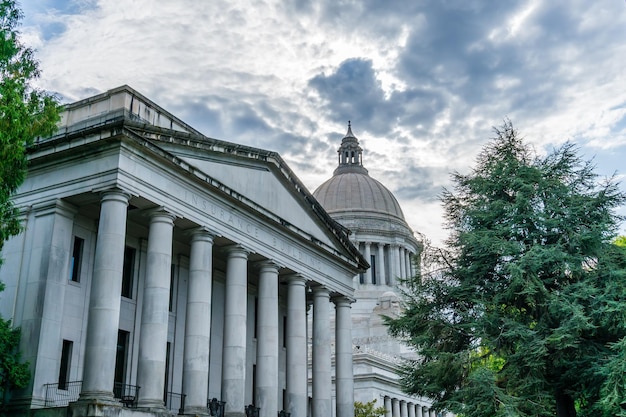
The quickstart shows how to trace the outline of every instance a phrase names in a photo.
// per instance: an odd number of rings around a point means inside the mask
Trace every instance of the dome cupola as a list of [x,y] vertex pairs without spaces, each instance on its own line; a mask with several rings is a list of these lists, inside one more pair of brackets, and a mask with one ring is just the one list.
[[313,195],[331,216],[335,217],[344,213],[366,212],[377,217],[386,219],[391,217],[396,221],[406,225],[403,213],[398,202],[391,192],[381,183],[369,176],[368,171],[363,165],[363,151],[357,138],[352,131],[350,122],[348,122],[348,130],[341,142],[338,152],[338,165],[331,178],[321,185],[314,191]]
[[348,123],[348,131],[342,140],[340,148],[338,150],[338,158],[339,166],[334,170],[334,175],[351,172],[368,175],[368,171],[363,166],[363,161],[362,156],[363,150],[359,145],[358,139],[352,133],[350,120]]

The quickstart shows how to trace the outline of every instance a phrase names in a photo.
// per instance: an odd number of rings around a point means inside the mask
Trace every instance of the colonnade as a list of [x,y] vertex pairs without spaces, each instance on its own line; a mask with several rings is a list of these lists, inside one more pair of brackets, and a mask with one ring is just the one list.
[[[395,286],[397,278],[404,279],[413,276],[415,272],[411,260],[412,252],[407,248],[399,244],[389,244],[378,242],[362,241],[364,242],[356,242],[355,245],[360,248],[366,260],[370,262],[372,255],[375,257],[376,263],[375,268],[369,268],[364,274],[364,284],[371,284]],[[387,266],[386,260],[389,261]],[[375,277],[373,274],[375,269]]]
[[[279,266],[275,261],[265,260],[258,264],[257,350],[257,377],[254,403],[260,410],[260,417],[275,417],[282,407],[279,403],[278,341],[279,325],[278,299],[279,279],[287,283],[286,356],[286,410],[293,417],[306,417],[308,405],[307,380],[307,284],[313,289],[313,381],[312,404],[313,417],[327,417],[332,415],[331,338],[329,321],[331,301],[335,304],[336,410],[337,417],[353,417],[353,390],[350,300],[345,296],[331,293],[328,288],[318,284],[309,284],[309,280],[297,273],[279,277]],[[100,215],[90,299],[82,392],[78,404],[92,402],[116,404],[112,391],[119,316],[127,207],[131,195],[118,190],[104,192],[101,200]],[[148,213],[150,220],[137,370],[138,408],[157,412],[165,410],[163,400],[168,322],[168,310],[174,222],[175,216],[163,209],[155,209]],[[213,233],[205,227],[191,231],[188,288],[185,327],[183,369],[183,392],[186,396],[184,414],[206,415],[209,369],[209,351],[211,332],[212,262]],[[243,416],[245,404],[247,340],[247,272],[249,253],[244,247],[234,244],[227,248],[221,385],[226,417]]]
[[384,401],[385,417],[437,417],[441,415],[424,405],[418,403],[410,402],[396,398],[385,396]]

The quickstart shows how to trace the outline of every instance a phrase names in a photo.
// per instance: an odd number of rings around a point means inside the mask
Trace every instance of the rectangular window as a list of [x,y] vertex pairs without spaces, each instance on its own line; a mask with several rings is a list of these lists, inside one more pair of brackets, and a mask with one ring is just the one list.
[[174,311],[174,307],[175,285],[175,281],[174,277],[175,269],[175,265],[171,263],[170,276],[170,282],[169,303],[169,312],[173,312]]
[[377,283],[376,274],[376,259],[375,255],[371,255],[370,258],[371,275],[372,279],[372,284],[376,284]]
[[287,317],[285,316],[283,316],[283,324],[282,345],[285,349],[286,348],[287,332]]
[[122,288],[121,295],[124,297],[132,299],[133,291],[133,287],[134,265],[135,261],[136,249],[128,246],[126,246],[124,251]]
[[255,297],[254,302],[254,338],[257,339],[257,335],[258,319],[258,299],[259,298]]
[[252,404],[256,405],[255,401],[256,397],[257,379],[257,368],[255,364],[253,364],[252,375]]
[[67,390],[67,385],[69,381],[70,373],[71,360],[73,345],[73,341],[63,340],[60,364],[58,383],[58,388],[62,390]]
[[168,394],[169,380],[170,362],[171,344],[172,343],[168,342],[167,341],[166,347],[165,368],[164,390],[164,401],[167,405]]
[[70,266],[70,281],[76,282],[80,282],[80,277],[82,260],[84,245],[84,239],[79,237],[75,236],[73,245],[71,261]]
[[114,393],[116,398],[122,398],[125,392],[124,387],[126,379],[126,372],[128,352],[129,337],[130,333],[123,330],[118,330],[118,334],[116,350],[116,361],[114,371]]

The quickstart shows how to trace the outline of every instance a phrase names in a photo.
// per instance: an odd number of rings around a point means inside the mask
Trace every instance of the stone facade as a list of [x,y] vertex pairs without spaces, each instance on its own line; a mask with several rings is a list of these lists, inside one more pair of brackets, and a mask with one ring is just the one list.
[[[291,413],[291,417],[353,417],[354,390],[351,304],[354,300],[353,277],[366,271],[369,265],[342,228],[336,225],[276,153],[207,138],[136,91],[124,86],[67,106],[56,136],[38,140],[29,151],[29,174],[14,199],[23,216],[24,232],[5,243],[0,279],[7,287],[0,295],[0,314],[22,328],[22,357],[31,363],[31,386],[12,395],[11,402],[15,415],[52,415],[64,407],[72,417],[113,416],[210,415],[209,400],[223,401],[225,416],[245,416],[245,408],[253,403],[261,417],[276,417],[280,409]],[[307,389],[307,315],[313,320],[311,375],[313,388],[310,399]]]

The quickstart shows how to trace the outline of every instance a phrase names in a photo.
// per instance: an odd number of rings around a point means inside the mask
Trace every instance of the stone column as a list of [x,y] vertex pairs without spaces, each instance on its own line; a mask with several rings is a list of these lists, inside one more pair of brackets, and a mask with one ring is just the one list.
[[407,277],[412,277],[413,275],[411,265],[410,251],[407,249],[405,249],[405,253],[406,273]]
[[194,415],[207,415],[207,410],[206,406],[208,389],[211,316],[212,276],[212,261],[213,235],[202,227],[193,231],[191,237],[191,244],[186,315],[183,367],[183,391],[186,396],[185,401],[185,414]]
[[399,270],[400,272],[400,277],[402,278],[406,278],[406,270],[405,255],[404,253],[405,249],[399,246],[398,251],[398,260],[400,268]]
[[331,368],[331,348],[330,325],[329,321],[330,315],[329,290],[324,287],[318,286],[313,289],[313,324],[312,347],[312,405],[313,417],[327,417],[332,415],[331,406],[332,389]]
[[258,290],[257,345],[257,375],[255,399],[255,405],[260,408],[260,417],[277,417],[278,409],[278,352],[279,348],[278,327],[278,266],[270,261],[261,262],[259,275]]
[[402,400],[400,402],[400,416],[403,417],[408,417],[408,409],[406,401]]
[[[24,397],[18,397],[20,391],[26,395],[32,393],[31,405],[38,408],[45,404],[45,384],[50,382],[51,375],[55,375],[59,371],[58,358],[61,352],[63,324],[66,318],[64,314],[64,302],[70,271],[68,261],[71,256],[75,207],[61,200],[52,200],[33,206],[34,218],[29,219],[29,224],[24,224],[24,236],[16,236],[7,243],[2,254],[5,262],[0,268],[8,275],[23,275],[14,282],[21,284],[2,294],[0,304],[5,303],[16,308],[12,314],[15,319],[21,317],[21,335],[32,335],[32,337],[21,337],[20,350],[23,360],[30,362],[30,367],[33,372],[29,388],[15,392],[12,398],[16,404],[21,404]],[[16,244],[20,249],[11,253],[11,244]],[[13,303],[17,292],[22,302]],[[11,268],[11,261],[23,265]],[[24,250],[24,245],[30,246]]]
[[380,272],[378,273],[379,277],[378,284],[383,285],[388,284],[388,281],[386,276],[384,256],[384,244],[379,242],[378,247],[378,265],[377,270]]
[[[371,261],[371,243],[369,242],[364,242],[364,256],[367,262],[370,263]],[[365,284],[372,284],[372,269],[370,266],[365,272]]]
[[130,196],[122,191],[116,190],[106,192],[102,195],[98,231],[91,286],[85,353],[83,377],[80,400],[113,401],[113,389],[117,338],[119,323],[121,297],[122,275],[126,230],[127,208]]
[[384,405],[385,413],[385,417],[392,417],[392,402],[390,397],[386,396],[384,398]]
[[409,403],[407,404],[408,412],[408,417],[416,417],[415,414],[415,404],[413,403]]
[[424,417],[423,414],[423,409],[422,405],[418,404],[416,404],[416,417]]
[[351,303],[348,298],[343,296],[334,298],[336,314],[335,339],[336,395],[336,417],[354,417],[354,388],[352,354],[352,334]]
[[173,226],[174,216],[161,208],[150,213],[150,225],[148,241],[146,272],[145,276],[141,320],[141,332],[139,342],[139,352],[137,378],[137,383],[141,388],[138,393],[138,408],[156,409],[164,409],[163,396],[165,389],[166,351],[169,316],[169,303],[171,275]]
[[227,254],[227,264],[225,293],[224,326],[222,365],[222,400],[226,402],[225,407],[225,417],[244,416],[245,398],[246,364],[247,292],[247,264],[248,252],[239,245],[229,247]]
[[392,401],[392,416],[395,417],[400,417],[400,408],[399,401],[397,398],[393,398]]
[[288,281],[288,295],[286,341],[286,381],[287,411],[294,417],[306,417],[308,405],[307,372],[307,342],[306,338],[307,328],[306,313],[307,309],[305,279],[299,275],[291,275]]
[[395,287],[398,273],[397,250],[397,245],[391,244],[388,251],[389,267],[390,274],[389,279],[389,285]]

